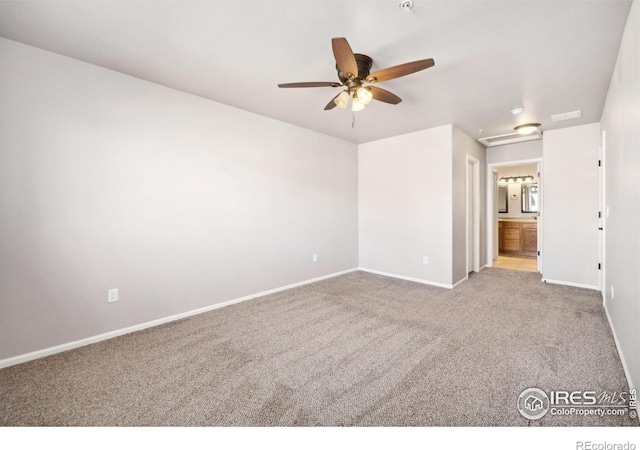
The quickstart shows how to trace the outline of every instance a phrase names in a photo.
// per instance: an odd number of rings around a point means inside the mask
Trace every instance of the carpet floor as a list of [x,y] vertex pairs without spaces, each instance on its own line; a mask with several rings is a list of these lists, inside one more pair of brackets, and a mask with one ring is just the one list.
[[468,282],[449,290],[362,272],[354,272],[0,370],[0,426],[392,426],[622,426],[639,424],[627,416],[551,416],[532,421],[521,416],[516,407],[518,395],[526,388],[538,387],[544,390],[590,390],[613,393],[629,390],[598,292],[541,283],[539,274],[492,268],[471,276]]

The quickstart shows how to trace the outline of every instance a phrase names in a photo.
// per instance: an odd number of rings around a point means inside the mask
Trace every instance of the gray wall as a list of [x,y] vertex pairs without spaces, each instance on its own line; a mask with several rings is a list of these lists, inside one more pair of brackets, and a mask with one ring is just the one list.
[[467,188],[467,154],[479,160],[479,196],[480,232],[479,236],[480,246],[480,268],[486,264],[486,164],[486,150],[484,146],[454,126],[452,147],[453,155],[452,165],[453,219],[452,258],[453,262],[452,269],[452,282],[455,283],[467,277],[467,210],[466,206]]
[[[636,0],[632,5],[606,100],[600,126],[606,135],[605,147],[606,204],[610,211],[609,217],[605,217],[604,227],[606,232],[605,286],[604,290],[605,304],[625,367],[633,387],[640,388],[640,299],[640,184],[637,179],[640,172],[640,4]],[[614,298],[610,295],[613,286]]]
[[597,289],[599,281],[598,274],[599,253],[598,234],[599,188],[598,161],[600,125],[596,123],[545,132],[543,146],[543,179],[542,227],[543,231],[542,252],[544,264],[543,271],[543,279]]
[[[452,249],[452,125],[434,128],[359,145],[359,259],[361,268],[423,280],[436,284],[451,285]],[[423,256],[429,257],[429,264],[423,264]]]
[[[357,267],[357,146],[346,142],[229,107],[28,46],[0,38],[0,312],[0,360],[355,267]],[[107,304],[108,288],[119,288],[120,302]],[[318,263],[311,262],[313,253],[320,255]]]

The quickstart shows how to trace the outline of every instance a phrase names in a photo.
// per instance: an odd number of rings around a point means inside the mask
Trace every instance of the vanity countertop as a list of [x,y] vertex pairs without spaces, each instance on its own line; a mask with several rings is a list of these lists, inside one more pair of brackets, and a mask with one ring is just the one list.
[[514,217],[505,217],[503,218],[499,218],[499,221],[506,222],[511,222],[530,223],[537,223],[537,219],[525,217],[520,218]]

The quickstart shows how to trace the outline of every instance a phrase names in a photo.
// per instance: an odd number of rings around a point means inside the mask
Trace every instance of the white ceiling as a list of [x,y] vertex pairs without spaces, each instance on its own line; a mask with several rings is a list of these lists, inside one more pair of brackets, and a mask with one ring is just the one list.
[[[357,143],[361,143],[451,123],[476,138],[508,133],[519,123],[540,122],[545,130],[599,121],[631,1],[539,1],[527,0],[495,1],[452,1],[414,0],[415,6],[408,14],[399,8],[400,0],[232,1],[86,1],[0,2],[0,36],[15,40],[252,112]],[[396,106],[374,101],[356,116],[356,128],[351,128],[351,112],[338,109],[322,110],[339,88],[279,89],[277,83],[305,81],[338,81],[331,46],[331,37],[346,37],[354,52],[367,54],[374,59],[372,71],[419,59],[434,58],[435,67],[408,76],[379,84],[405,100]],[[552,124],[549,115],[582,109],[583,118]],[[520,104],[526,108],[525,114],[514,118],[509,111]]]

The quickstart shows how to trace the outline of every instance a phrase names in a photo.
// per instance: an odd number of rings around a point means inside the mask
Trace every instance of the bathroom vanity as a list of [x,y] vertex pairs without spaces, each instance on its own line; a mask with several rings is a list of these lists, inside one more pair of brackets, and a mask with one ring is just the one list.
[[511,219],[505,218],[499,220],[499,252],[516,256],[537,256],[537,220],[524,218],[520,219]]

